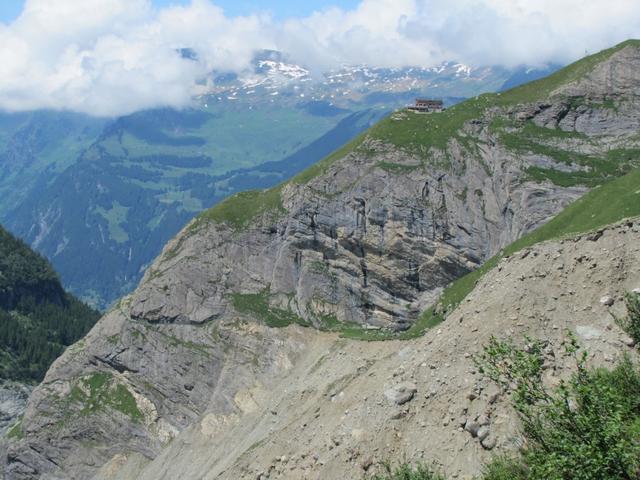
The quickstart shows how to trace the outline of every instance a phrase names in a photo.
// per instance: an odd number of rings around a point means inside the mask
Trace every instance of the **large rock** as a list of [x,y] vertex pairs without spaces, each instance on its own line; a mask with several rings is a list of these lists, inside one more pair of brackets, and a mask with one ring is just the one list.
[[384,391],[385,396],[392,404],[397,405],[402,405],[412,400],[417,391],[417,388],[415,384],[410,382],[403,382],[396,385]]

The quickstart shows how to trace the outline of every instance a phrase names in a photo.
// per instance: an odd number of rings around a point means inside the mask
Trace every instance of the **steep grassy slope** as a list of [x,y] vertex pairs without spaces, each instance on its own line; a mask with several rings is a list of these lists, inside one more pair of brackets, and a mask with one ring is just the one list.
[[64,291],[57,275],[49,263],[25,244],[0,227],[0,379],[7,379],[27,381],[41,380],[51,363],[62,353],[63,349],[83,337],[99,318],[99,313],[91,309]]
[[[465,123],[482,117],[490,109],[509,109],[521,104],[528,104],[547,100],[551,94],[560,88],[584,77],[604,61],[616,53],[628,47],[640,48],[640,40],[630,40],[611,48],[585,58],[566,67],[547,77],[501,93],[484,94],[456,105],[443,112],[430,115],[411,115],[399,122],[393,115],[376,125],[369,133],[372,137],[391,144],[403,150],[423,156],[428,162],[433,149],[446,150],[451,140],[458,139],[464,144],[470,141],[469,148],[480,147],[475,139],[468,139],[463,129]],[[506,147],[520,152],[538,148],[544,148],[544,140],[555,137],[565,138],[580,137],[577,132],[536,128],[528,123],[519,126],[514,122],[501,117],[493,127],[501,132],[510,131]],[[548,149],[547,153],[554,158],[564,160],[563,156],[569,155],[576,152],[554,151]],[[608,102],[599,105],[609,108],[615,109],[615,101],[612,97]],[[574,106],[589,100],[582,98],[571,99]],[[352,148],[357,148],[362,143],[353,143]]]

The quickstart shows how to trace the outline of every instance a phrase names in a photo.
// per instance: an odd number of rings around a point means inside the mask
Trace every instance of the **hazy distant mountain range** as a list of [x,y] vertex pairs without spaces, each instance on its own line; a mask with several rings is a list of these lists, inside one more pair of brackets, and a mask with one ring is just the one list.
[[514,69],[506,69],[502,67],[485,67],[475,68],[458,62],[446,62],[434,67],[378,68],[365,65],[347,66],[318,75],[299,65],[289,62],[281,52],[264,51],[254,60],[254,73],[240,76],[236,74],[213,74],[211,83],[204,87],[205,92],[201,98],[208,106],[220,103],[243,101],[253,105],[260,105],[265,103],[296,104],[307,102],[329,102],[342,108],[360,108],[364,105],[376,105],[387,102],[394,106],[398,102],[411,102],[416,94],[427,94],[434,97],[466,98],[488,91],[501,91],[543,77],[559,69],[559,65],[550,64],[540,68],[521,66]]

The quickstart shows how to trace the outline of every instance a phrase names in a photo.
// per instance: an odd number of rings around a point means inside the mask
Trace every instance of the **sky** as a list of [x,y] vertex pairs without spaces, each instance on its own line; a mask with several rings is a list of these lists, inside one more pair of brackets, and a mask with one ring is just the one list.
[[[257,12],[269,12],[277,19],[306,16],[314,12],[328,7],[335,6],[346,9],[354,8],[358,4],[358,0],[279,0],[275,1],[255,0],[248,1],[230,0],[220,0],[215,3],[224,9],[225,14],[230,16],[247,15]],[[0,22],[8,23],[16,19],[24,8],[25,0],[0,0]],[[178,5],[188,5],[191,0],[152,0],[153,5],[157,8],[163,8]]]
[[[241,1],[235,0],[222,0],[215,3],[224,9],[224,13],[230,16],[245,15],[249,15],[256,12],[270,12],[276,19],[283,19],[293,17],[300,17],[309,15],[316,11],[333,6],[335,6],[346,9],[354,8],[358,4],[358,0],[280,0],[276,1],[270,0],[267,1],[263,0]],[[190,0],[175,1],[177,0],[154,0],[154,4],[158,7],[168,6],[172,4],[188,4]]]
[[[115,116],[157,106],[182,107],[191,104],[195,86],[213,70],[249,74],[255,53],[266,48],[285,52],[290,60],[319,73],[346,64],[365,64],[382,67],[433,66],[445,61],[458,61],[474,66],[499,65],[510,67],[523,64],[537,66],[550,62],[565,64],[582,57],[585,51],[595,52],[625,40],[640,37],[640,1],[634,0],[254,0],[242,2],[229,0],[0,0],[0,110],[19,111],[47,108],[71,110],[99,116]],[[182,58],[176,51],[188,47],[197,52],[197,61]]]

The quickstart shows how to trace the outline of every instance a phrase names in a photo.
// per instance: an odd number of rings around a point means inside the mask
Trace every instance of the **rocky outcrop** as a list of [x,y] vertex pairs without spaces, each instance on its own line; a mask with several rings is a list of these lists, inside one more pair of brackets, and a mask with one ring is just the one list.
[[5,381],[0,384],[0,435],[5,435],[20,419],[25,410],[28,398],[34,386],[28,384],[11,381]]
[[[238,410],[238,392],[255,388],[256,378],[260,378],[267,390],[270,377],[282,374],[290,368],[307,344],[301,333],[294,335],[284,330],[272,331],[261,325],[223,322],[205,327],[184,325],[152,325],[148,323],[132,321],[119,310],[114,310],[107,315],[83,341],[75,345],[54,365],[40,388],[31,396],[22,425],[25,441],[9,446],[7,478],[37,478],[47,471],[64,478],[90,478],[95,469],[119,453],[132,450],[151,459],[181,431],[198,420],[212,404],[217,415],[232,415]],[[96,448],[95,442],[110,439]]]
[[[626,47],[598,66],[592,75],[558,90],[580,95],[579,100],[556,93],[544,101],[492,109],[464,124],[443,152],[433,148],[425,156],[381,141],[373,132],[358,147],[306,182],[289,182],[281,189],[280,200],[286,214],[270,212],[257,216],[247,228],[216,222],[185,229],[148,271],[139,289],[132,295],[130,316],[156,322],[202,322],[224,317],[230,308],[230,295],[268,292],[269,304],[292,311],[317,326],[328,316],[340,322],[394,330],[407,329],[425,307],[434,301],[441,287],[475,268],[510,243],[546,221],[586,191],[585,185],[532,181],[531,170],[592,173],[597,167],[597,159],[606,159],[611,151],[630,151],[637,162],[640,96],[640,79],[630,72],[625,81],[606,83],[609,99],[616,98],[615,107],[591,101],[602,92],[599,82],[606,71],[610,77],[640,62],[639,48]],[[388,120],[396,130],[413,121],[411,116],[399,114]],[[494,125],[509,121],[513,132],[509,143]],[[534,143],[525,129],[529,123],[541,127],[539,143]],[[586,95],[592,86],[594,96]]]
[[[365,454],[419,453],[416,440],[452,471],[467,469],[444,456],[443,444],[460,451],[470,441],[464,425],[476,423],[474,449],[468,452],[468,469],[476,468],[485,450],[500,446],[499,435],[513,426],[508,418],[497,415],[486,425],[480,415],[488,415],[484,401],[462,405],[483,392],[470,370],[468,356],[488,334],[511,328],[561,336],[545,319],[560,320],[532,301],[542,302],[542,283],[530,286],[535,295],[513,290],[517,276],[504,277],[503,291],[486,286],[482,297],[473,297],[477,318],[467,304],[436,334],[412,343],[358,344],[300,327],[277,329],[268,324],[299,323],[324,329],[336,327],[398,331],[408,329],[448,283],[479,266],[503,247],[546,221],[599,180],[601,160],[614,152],[639,148],[636,132],[640,128],[635,91],[614,90],[616,109],[605,103],[579,102],[563,92],[525,103],[471,103],[478,111],[471,115],[463,108],[432,117],[395,114],[350,149],[271,192],[234,198],[187,226],[148,270],[139,288],[106,315],[84,340],[70,349],[56,362],[31,397],[22,425],[25,437],[8,445],[8,479],[55,478],[87,479],[100,470],[100,478],[216,478],[269,477],[271,470],[300,479],[301,470],[322,471],[325,479],[349,476],[337,470],[368,464]],[[610,286],[619,290],[637,268],[631,252],[634,244],[624,243],[625,271]],[[597,67],[616,71],[620,54],[640,58],[639,48],[621,49]],[[510,321],[518,303],[539,315]],[[433,140],[438,128],[451,128],[444,147]],[[283,450],[279,465],[271,465],[274,450],[264,446],[267,441]],[[401,442],[388,421],[399,421],[407,435]],[[384,402],[380,393],[400,388],[402,394]],[[406,140],[408,130],[427,137],[423,143]],[[629,167],[631,160],[616,158],[616,168]],[[339,434],[326,445],[326,431]],[[426,428],[434,443],[424,442]],[[589,181],[573,181],[572,173]]]

